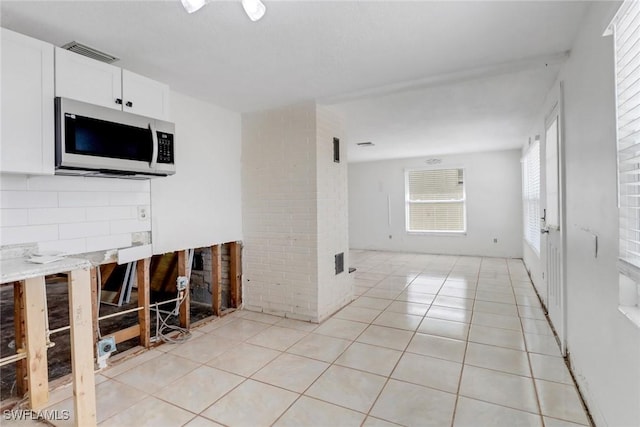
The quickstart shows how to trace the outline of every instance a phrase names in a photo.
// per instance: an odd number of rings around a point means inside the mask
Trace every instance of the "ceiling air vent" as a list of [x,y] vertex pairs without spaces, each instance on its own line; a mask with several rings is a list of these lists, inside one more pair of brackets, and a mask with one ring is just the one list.
[[372,142],[368,141],[369,142],[361,142],[356,144],[357,146],[364,147],[369,147],[374,146],[376,145]]
[[73,41],[62,46],[62,48],[84,56],[103,62],[108,63],[112,63],[120,59],[114,56],[97,50],[88,46],[82,44],[75,41]]

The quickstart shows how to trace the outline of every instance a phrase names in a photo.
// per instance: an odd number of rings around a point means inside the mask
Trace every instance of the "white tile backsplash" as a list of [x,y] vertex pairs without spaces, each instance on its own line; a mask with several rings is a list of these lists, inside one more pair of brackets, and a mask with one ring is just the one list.
[[28,183],[27,176],[23,175],[6,174],[2,174],[0,178],[0,190],[15,190],[22,191],[27,190],[28,186],[27,181]]
[[114,206],[143,205],[150,205],[150,192],[114,192],[109,194],[109,205]]
[[[89,221],[133,219],[137,217],[137,211],[136,207],[126,206],[116,206],[114,207],[89,207],[85,209],[86,213],[86,220]],[[151,210],[146,206],[147,210]]]
[[72,223],[85,221],[85,212],[84,208],[37,208],[37,209],[28,209],[28,222],[33,225],[46,224],[53,224]]
[[[59,198],[59,207],[76,207],[99,206],[109,206],[109,193],[105,192],[90,192],[61,192],[57,193]],[[81,178],[84,179],[91,179],[89,178]]]
[[123,220],[111,221],[111,234],[126,233],[136,232],[143,231],[151,231],[151,224],[150,220],[144,221],[136,219],[129,219],[127,220]]
[[150,215],[150,181],[62,176],[33,176],[0,174],[0,246],[8,245],[37,243],[40,251],[59,251],[70,254],[127,247],[131,246],[134,233],[151,232],[150,220],[142,221],[137,220],[138,207],[143,206]]
[[104,236],[87,238],[86,241],[86,251],[88,252],[118,248],[130,247],[132,243],[131,234],[129,233],[120,234]]
[[40,192],[36,191],[32,192],[26,191],[0,191],[0,206],[3,208],[33,208],[58,207],[58,193],[52,192]]
[[78,239],[60,240],[38,242],[38,251],[43,252],[58,252],[66,254],[75,254],[87,252],[89,251],[86,248],[86,243],[87,239],[83,238]]
[[33,226],[2,227],[0,230],[0,240],[3,245],[8,245],[53,240],[58,240],[58,225],[35,225]]
[[108,221],[102,221],[98,222],[86,222],[67,224],[59,224],[59,234],[61,239],[71,239],[83,237],[105,236],[110,234],[110,225]]
[[0,227],[4,227],[21,226],[28,225],[28,209],[0,209]]

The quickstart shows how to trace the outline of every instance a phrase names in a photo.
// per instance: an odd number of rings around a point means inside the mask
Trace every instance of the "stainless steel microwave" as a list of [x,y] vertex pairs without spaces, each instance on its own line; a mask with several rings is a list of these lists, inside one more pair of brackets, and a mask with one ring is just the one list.
[[175,127],[172,123],[61,97],[55,97],[55,132],[56,156],[55,173],[61,175],[73,175],[115,177],[139,179],[171,175],[175,173]]

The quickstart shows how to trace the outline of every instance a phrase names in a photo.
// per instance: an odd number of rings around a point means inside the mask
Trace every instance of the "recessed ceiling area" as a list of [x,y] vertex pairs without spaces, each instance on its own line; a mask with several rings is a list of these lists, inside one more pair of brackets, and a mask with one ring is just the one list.
[[[193,15],[185,12],[180,1],[1,1],[0,8],[2,26],[60,46],[74,40],[122,58],[114,64],[169,84],[172,89],[240,113],[271,108],[312,100],[331,105],[345,113],[350,159],[356,161],[470,150],[479,151],[520,146],[526,120],[540,106],[558,71],[557,62],[546,67],[537,63],[506,72],[497,66],[563,54],[570,49],[587,6],[586,2],[566,1],[472,1],[468,2],[426,1],[264,1],[268,11],[258,23],[248,20],[239,1],[214,1]],[[417,83],[479,69],[490,70],[470,78],[454,80],[444,78],[427,86]],[[352,148],[361,141],[374,141],[375,147],[362,148],[359,155]],[[387,88],[383,95],[378,88]]]

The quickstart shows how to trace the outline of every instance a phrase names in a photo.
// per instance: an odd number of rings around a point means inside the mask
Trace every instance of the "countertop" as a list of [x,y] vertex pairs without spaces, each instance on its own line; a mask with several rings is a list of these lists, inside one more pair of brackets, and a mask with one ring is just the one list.
[[28,261],[31,255],[36,253],[36,245],[17,245],[13,246],[0,247],[0,283],[5,283],[22,280],[47,275],[67,272],[72,270],[88,268],[117,261],[117,250],[93,252],[66,256],[60,260],[44,264],[33,263]]
[[29,262],[27,257],[19,257],[21,258],[6,259],[0,260],[0,283],[4,283],[22,280],[46,275],[66,272],[79,269],[91,268],[92,264],[88,259],[67,257],[63,259],[45,264],[40,264]]

